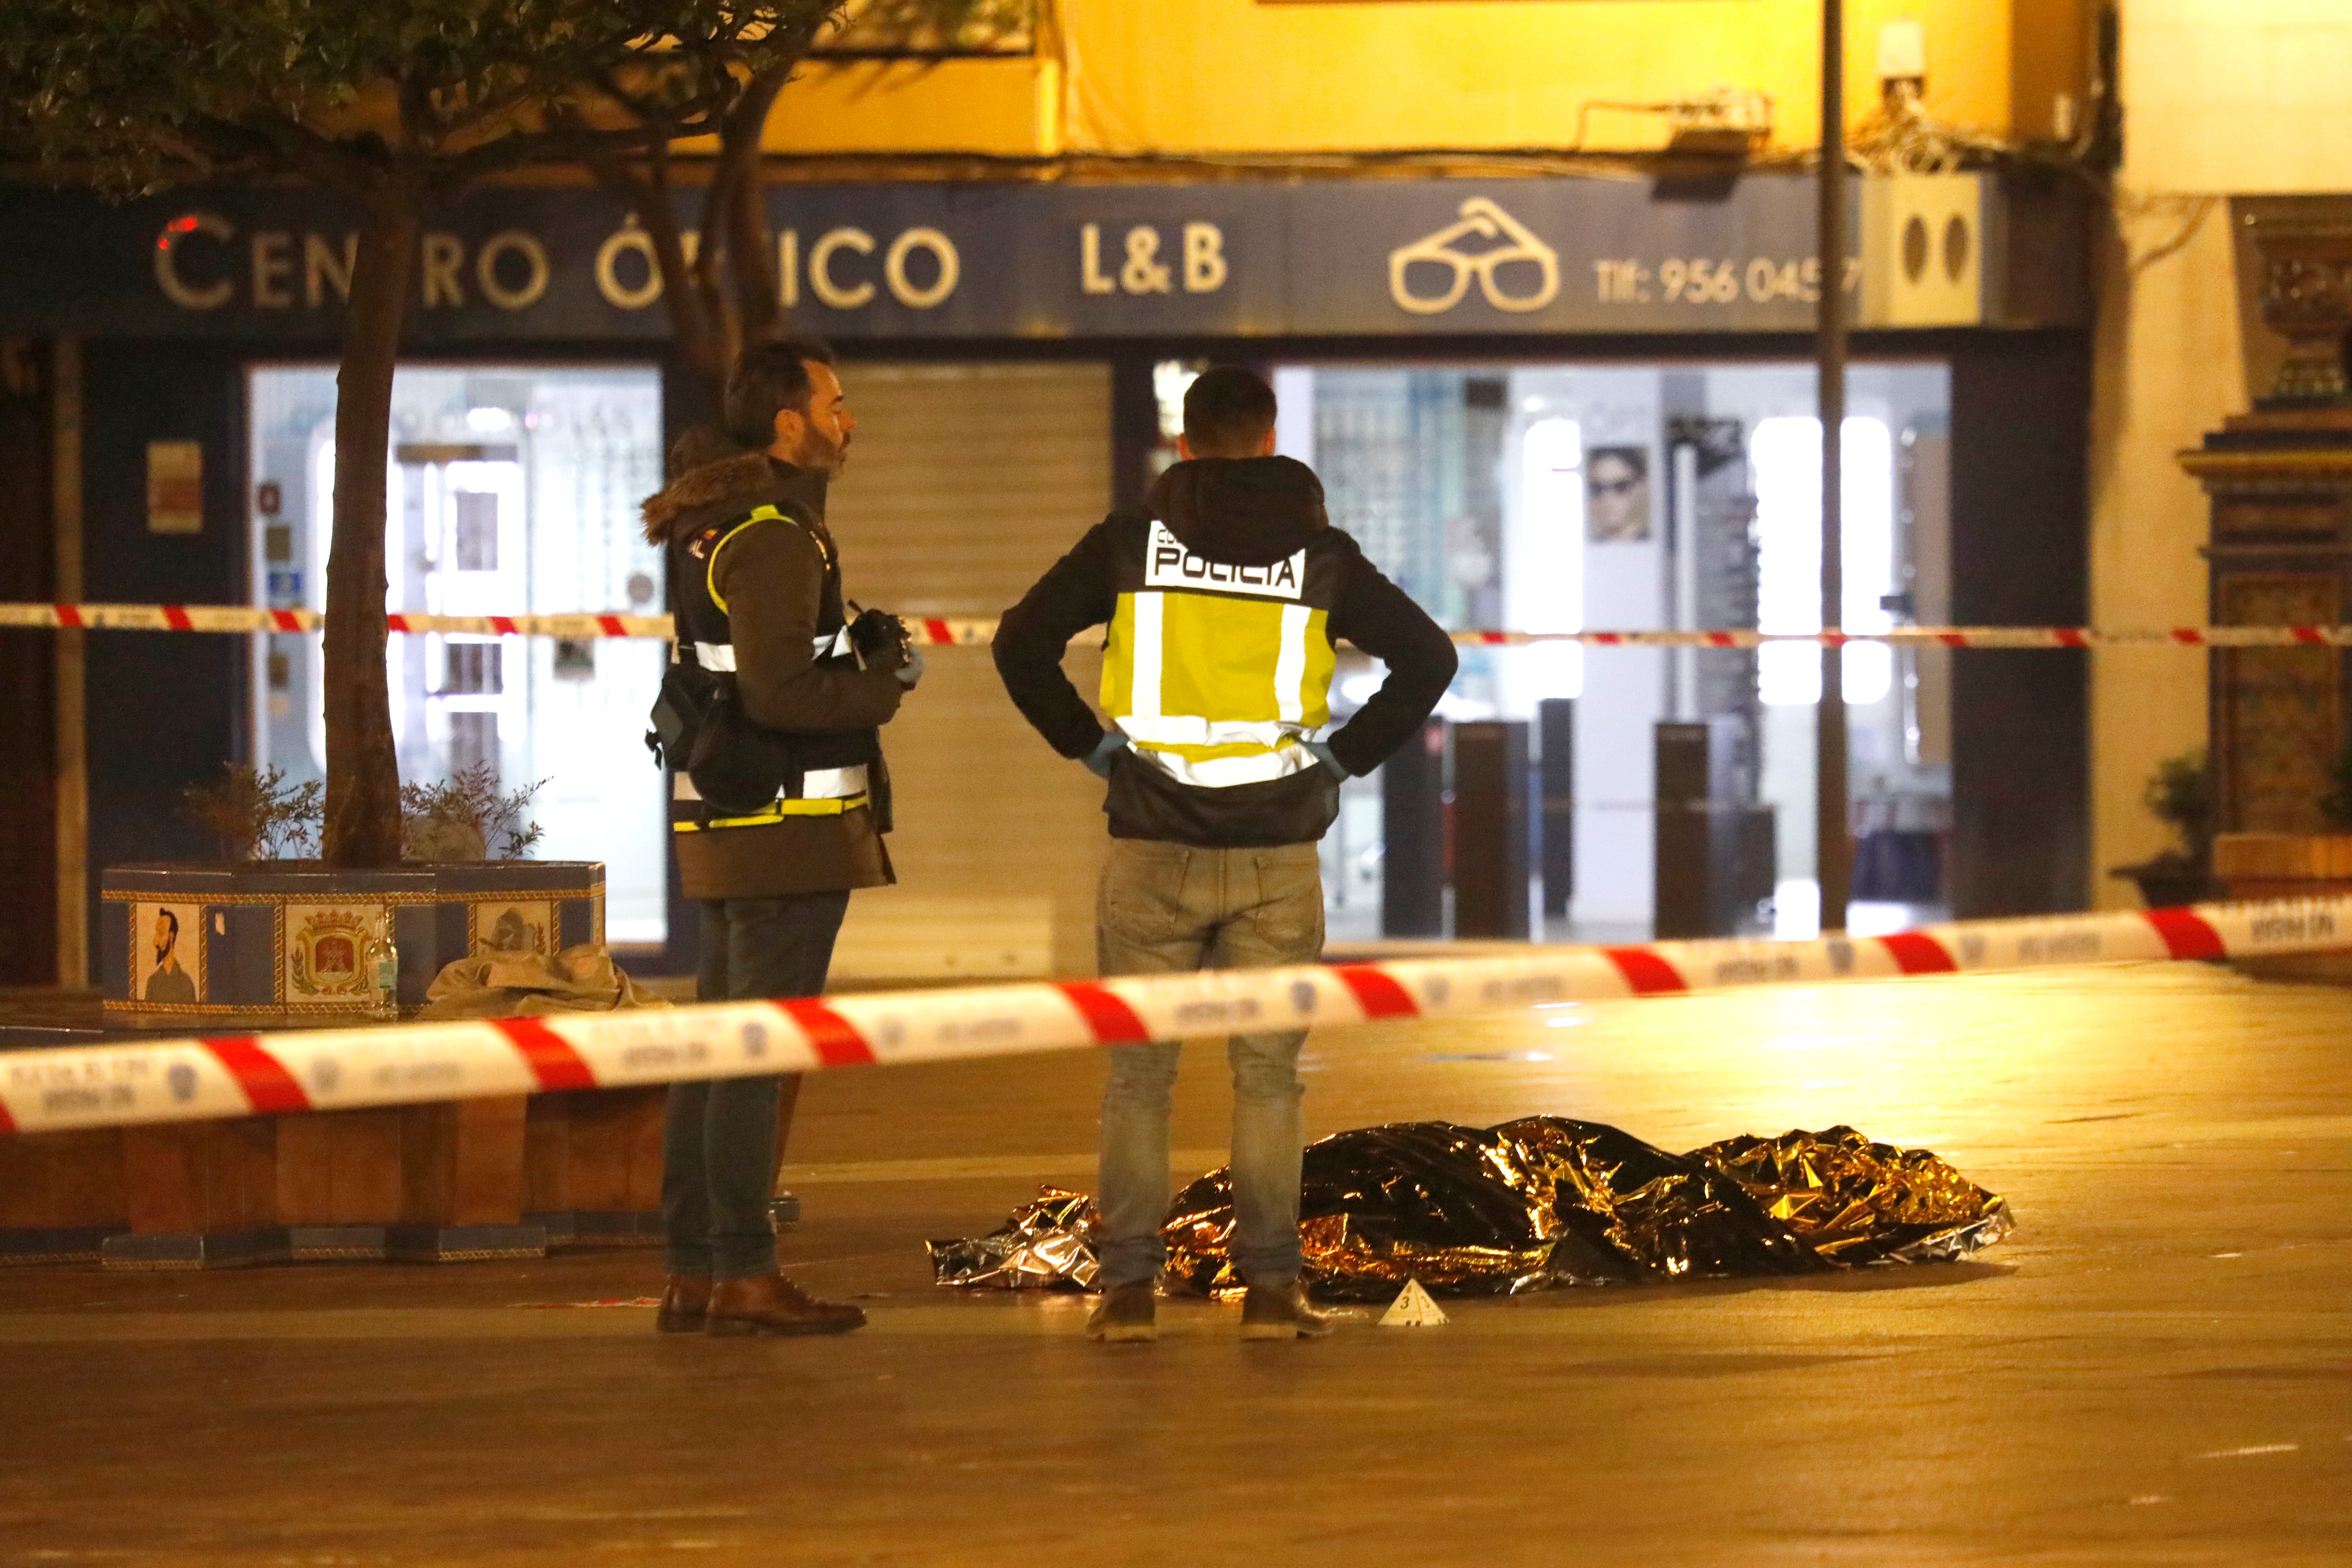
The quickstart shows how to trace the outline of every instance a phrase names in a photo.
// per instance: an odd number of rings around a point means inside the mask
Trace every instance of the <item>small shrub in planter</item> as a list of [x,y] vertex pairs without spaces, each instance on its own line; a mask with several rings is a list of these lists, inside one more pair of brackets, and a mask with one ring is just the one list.
[[524,818],[530,803],[547,779],[502,794],[488,764],[478,763],[441,782],[404,785],[401,793],[403,859],[415,862],[445,863],[526,858],[543,834],[540,825]]
[[[449,864],[527,858],[544,831],[524,814],[546,779],[504,793],[488,763],[478,763],[442,781],[404,784],[400,789],[402,861],[408,863]],[[220,842],[224,859],[234,862],[310,859],[319,842],[323,813],[322,785],[317,779],[290,784],[281,768],[228,764],[220,783],[184,790],[184,815]]]
[[245,861],[303,858],[315,852],[323,812],[323,782],[314,779],[297,786],[288,784],[283,769],[273,764],[265,770],[226,763],[220,784],[191,787],[183,792],[184,811],[190,821],[220,841],[224,860]]
[[2149,778],[2142,797],[2147,809],[2173,832],[2178,844],[2143,862],[2113,868],[2110,874],[2130,879],[2138,886],[2144,904],[2150,908],[2172,907],[2214,897],[2218,892],[2211,870],[2215,817],[2210,775],[2205,751],[2200,747],[2165,759]]

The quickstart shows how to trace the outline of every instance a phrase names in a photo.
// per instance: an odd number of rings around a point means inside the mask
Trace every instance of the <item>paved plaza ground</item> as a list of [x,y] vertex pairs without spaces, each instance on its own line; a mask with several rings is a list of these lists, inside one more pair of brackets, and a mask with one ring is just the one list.
[[[1108,1350],[1081,1337],[1082,1299],[944,1292],[929,1285],[922,1239],[986,1231],[1044,1181],[1087,1185],[1101,1061],[1077,1056],[831,1075],[809,1086],[789,1172],[809,1218],[786,1241],[790,1269],[822,1292],[862,1300],[873,1325],[843,1341],[657,1338],[646,1309],[527,1310],[657,1291],[656,1254],[588,1253],[527,1264],[289,1267],[198,1276],[27,1270],[0,1276],[0,1564],[755,1563],[2345,1564],[2352,1541],[2352,992],[2177,966],[1737,994],[1580,1007],[1492,1022],[1330,1031],[1309,1042],[1310,1132],[1425,1116],[1483,1124],[1542,1111],[1611,1122],[1676,1151],[1732,1134],[1849,1123],[1883,1140],[1932,1147],[2011,1200],[2021,1230],[1979,1261],[1794,1281],[1596,1289],[1450,1306],[1448,1327],[1383,1331],[1360,1319],[1320,1343],[1241,1344],[1234,1307],[1172,1304],[1157,1346]],[[1191,1054],[1177,1111],[1182,1175],[1223,1157],[1222,1051]]]

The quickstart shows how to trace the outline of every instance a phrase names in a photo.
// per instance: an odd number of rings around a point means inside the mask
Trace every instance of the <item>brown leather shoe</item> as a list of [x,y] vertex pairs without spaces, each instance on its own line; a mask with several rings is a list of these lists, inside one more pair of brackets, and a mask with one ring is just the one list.
[[707,1332],[714,1336],[839,1334],[865,1325],[865,1312],[855,1305],[817,1301],[780,1273],[717,1281],[712,1288],[707,1311]]
[[710,1280],[702,1277],[673,1274],[668,1276],[656,1317],[656,1332],[667,1333],[697,1333],[704,1331],[712,1286]]

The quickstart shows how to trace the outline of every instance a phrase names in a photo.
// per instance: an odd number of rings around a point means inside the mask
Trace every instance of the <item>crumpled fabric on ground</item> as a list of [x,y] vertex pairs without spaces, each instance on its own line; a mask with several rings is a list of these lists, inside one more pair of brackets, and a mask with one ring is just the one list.
[[426,1002],[416,1017],[425,1020],[541,1016],[563,1012],[668,1007],[669,1002],[625,976],[601,945],[583,943],[551,956],[529,949],[490,947],[446,965],[426,988]]
[[[1397,1124],[1341,1133],[1310,1145],[1303,1163],[1301,1228],[1307,1283],[1325,1299],[1385,1300],[1409,1276],[1443,1295],[1499,1294],[1578,1283],[1811,1274],[1866,1263],[1957,1260],[2000,1239],[2012,1228],[2006,1204],[1931,1153],[1874,1143],[1849,1127],[1725,1140],[1683,1155],[1667,1153],[1606,1124],[1534,1116],[1484,1130],[1435,1122]],[[940,1283],[1024,1288],[1090,1283],[1092,1206],[1079,1195],[1052,1188],[990,1239],[931,1244],[935,1277]],[[1233,1219],[1228,1174],[1220,1168],[1178,1193],[1163,1228],[1171,1285],[1209,1292],[1237,1286],[1227,1254]],[[1001,1245],[1019,1268],[992,1267],[971,1249]],[[1051,1259],[1081,1257],[1088,1276],[1051,1270]]]

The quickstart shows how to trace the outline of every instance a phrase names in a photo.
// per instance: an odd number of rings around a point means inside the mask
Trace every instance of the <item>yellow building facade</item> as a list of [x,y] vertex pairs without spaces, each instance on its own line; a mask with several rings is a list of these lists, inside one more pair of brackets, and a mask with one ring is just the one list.
[[[840,60],[812,65],[781,103],[769,141],[777,152],[967,152],[1032,157],[1062,154],[1299,154],[1427,149],[1655,151],[1667,145],[1671,118],[1648,107],[1752,94],[1769,100],[1768,154],[1797,154],[1816,142],[1819,111],[1819,5],[1809,0],[1054,0],[1031,52],[1004,57],[921,61]],[[1847,6],[1848,126],[1859,128],[1876,109],[1881,45],[1914,42],[1924,53],[1927,105],[1943,120],[2015,141],[2072,136],[2090,84],[2091,7],[2079,0],[1859,0]]]

